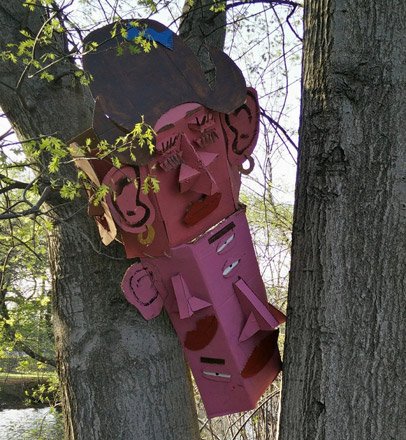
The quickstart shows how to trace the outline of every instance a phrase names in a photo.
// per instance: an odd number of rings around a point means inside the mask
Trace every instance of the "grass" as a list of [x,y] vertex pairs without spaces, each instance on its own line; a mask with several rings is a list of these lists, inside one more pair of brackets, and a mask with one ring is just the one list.
[[41,379],[56,377],[56,373],[55,372],[43,371],[37,371],[39,372],[18,373],[14,373],[0,372],[0,383],[1,383],[7,380],[32,380],[40,378]]
[[0,409],[17,409],[32,406],[42,405],[35,397],[35,390],[39,388],[41,385],[48,384],[50,380],[57,376],[55,372],[42,372],[26,373],[0,373]]

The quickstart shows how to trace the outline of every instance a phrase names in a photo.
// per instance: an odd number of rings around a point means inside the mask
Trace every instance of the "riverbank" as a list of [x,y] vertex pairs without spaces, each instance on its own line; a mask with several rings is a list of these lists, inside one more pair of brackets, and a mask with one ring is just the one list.
[[49,402],[56,402],[56,391],[54,374],[24,374],[0,373],[0,411],[6,409],[21,409],[29,407],[34,408],[39,408],[49,406]]

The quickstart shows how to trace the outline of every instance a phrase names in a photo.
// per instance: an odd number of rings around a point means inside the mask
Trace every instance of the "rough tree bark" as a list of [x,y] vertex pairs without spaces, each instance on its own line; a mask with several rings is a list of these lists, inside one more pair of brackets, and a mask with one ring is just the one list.
[[[82,199],[73,203],[62,202],[55,194],[49,202],[54,209],[55,228],[50,247],[54,278],[54,321],[59,371],[62,386],[66,439],[101,440],[111,439],[136,440],[194,440],[199,438],[195,408],[188,373],[179,343],[168,319],[165,314],[147,323],[125,300],[120,290],[120,282],[124,272],[130,263],[119,246],[102,247],[95,226],[86,213],[86,201]],[[34,138],[40,135],[51,135],[67,140],[90,126],[93,102],[88,90],[80,85],[73,75],[74,65],[67,61],[57,65],[52,72],[56,79],[50,83],[36,77],[29,79],[25,75],[17,88],[24,66],[0,62],[0,105],[13,125],[21,139]],[[0,50],[5,50],[7,43],[15,43],[23,39],[19,29],[26,29],[36,34],[44,20],[38,7],[33,14],[21,6],[22,0],[11,0],[0,5]],[[72,174],[72,166],[64,166],[61,171],[61,177]],[[66,50],[64,38],[60,36],[59,47],[61,51]]]
[[406,148],[405,144],[406,60],[406,3],[402,0],[306,0],[305,5],[305,31],[303,97],[300,137],[300,152],[294,223],[291,279],[289,299],[280,436],[280,440],[373,440],[406,439],[406,270]]

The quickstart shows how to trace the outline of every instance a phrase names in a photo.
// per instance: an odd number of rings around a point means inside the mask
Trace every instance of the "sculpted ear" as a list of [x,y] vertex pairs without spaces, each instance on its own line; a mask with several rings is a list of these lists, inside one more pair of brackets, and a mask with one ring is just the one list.
[[259,130],[259,105],[256,91],[252,88],[248,88],[245,103],[229,114],[221,114],[221,120],[225,136],[228,154],[228,160],[233,165],[239,165],[243,163],[247,157],[251,155],[255,147],[258,138]]

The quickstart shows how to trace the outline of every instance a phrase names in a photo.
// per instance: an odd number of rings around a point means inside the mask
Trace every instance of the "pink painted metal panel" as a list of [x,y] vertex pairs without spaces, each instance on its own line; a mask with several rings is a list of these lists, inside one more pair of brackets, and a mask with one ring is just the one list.
[[[153,276],[153,284],[161,297],[185,351],[186,357],[193,373],[209,417],[213,417],[254,408],[257,401],[268,385],[274,380],[281,367],[277,343],[277,327],[285,319],[282,313],[268,306],[265,290],[258,267],[244,211],[239,210],[191,244],[181,245],[170,250],[169,256],[142,260],[140,265]],[[133,272],[132,266],[127,273]]]

